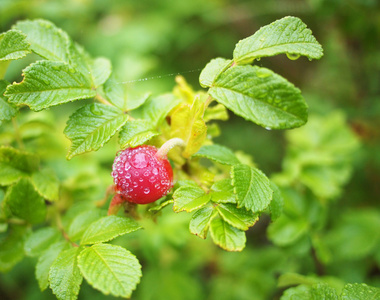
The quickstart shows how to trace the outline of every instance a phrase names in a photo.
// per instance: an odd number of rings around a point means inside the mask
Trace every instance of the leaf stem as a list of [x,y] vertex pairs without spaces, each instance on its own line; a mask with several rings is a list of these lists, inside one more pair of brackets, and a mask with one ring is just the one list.
[[113,104],[112,104],[107,100],[104,98],[98,93],[97,93],[95,97],[95,99],[99,101],[101,103],[106,105],[113,106]]
[[164,143],[157,152],[156,155],[156,157],[161,159],[165,157],[170,150],[176,146],[180,146],[184,147],[186,146],[185,142],[182,139],[178,138],[172,138]]

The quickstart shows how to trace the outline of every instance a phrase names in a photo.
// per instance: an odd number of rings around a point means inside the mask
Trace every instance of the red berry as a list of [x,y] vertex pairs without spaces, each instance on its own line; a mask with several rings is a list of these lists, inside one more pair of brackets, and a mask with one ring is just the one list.
[[170,163],[166,157],[156,157],[157,148],[153,146],[144,145],[133,148],[128,148],[122,151],[114,160],[112,175],[116,186],[116,192],[122,195],[127,201],[139,204],[147,204],[153,202],[166,195],[173,185],[173,172]]

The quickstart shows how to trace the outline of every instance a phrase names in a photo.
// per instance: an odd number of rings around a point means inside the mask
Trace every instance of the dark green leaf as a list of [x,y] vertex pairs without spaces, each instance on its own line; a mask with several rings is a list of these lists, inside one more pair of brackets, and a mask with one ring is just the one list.
[[9,188],[5,197],[5,203],[12,213],[15,216],[31,223],[39,223],[44,221],[46,213],[46,206],[44,200],[35,190],[31,182],[27,178],[23,178]]
[[0,35],[0,61],[13,60],[19,59],[25,56],[29,53],[31,53],[30,46],[25,40],[26,36],[20,32],[15,30],[10,30],[6,32],[1,34]]
[[22,227],[12,226],[9,231],[8,235],[0,241],[0,272],[6,272],[12,269],[14,265],[16,265],[24,256],[24,240],[25,228]]
[[323,49],[312,34],[311,30],[298,18],[294,17],[285,17],[270,24],[263,27],[253,35],[247,38],[242,40],[237,44],[233,54],[235,62],[239,64],[249,63],[253,60],[261,57],[272,56],[283,53],[286,53],[290,59],[296,59],[300,56],[306,56],[310,59],[318,59],[322,57],[323,53]]
[[124,114],[118,109],[114,107],[96,103],[84,105],[73,114],[69,118],[67,125],[64,131],[65,135],[72,141],[72,145],[67,156],[68,160],[69,159],[76,155],[91,151],[96,151],[109,141],[114,134],[128,121],[128,115]]
[[234,193],[233,187],[231,183],[231,179],[224,179],[219,181],[218,181],[212,185],[211,189],[212,193],[211,195],[212,197],[212,201],[218,203],[236,203],[236,197]]
[[301,126],[307,122],[307,106],[303,98],[299,89],[282,77],[268,69],[255,66],[236,66],[225,70],[216,80],[214,86],[210,88],[209,93],[214,98],[236,114],[263,127],[271,129],[287,129]]
[[141,275],[141,267],[135,256],[125,249],[119,246],[107,244],[96,244],[91,247],[86,249],[81,252],[78,258],[78,264],[84,277],[93,287],[101,291],[106,295],[110,294],[117,297],[119,296],[129,298],[139,282]]
[[287,246],[292,244],[302,237],[306,232],[308,228],[308,224],[306,220],[299,218],[294,218],[292,219],[286,215],[282,214],[277,220],[268,227],[268,236],[270,240],[274,243],[279,246]]
[[81,242],[82,245],[100,243],[109,241],[117,237],[137,230],[143,228],[134,221],[132,219],[115,216],[106,216],[92,223],[83,234]]
[[226,222],[221,218],[218,217],[213,219],[210,224],[210,228],[211,236],[215,244],[219,245],[223,249],[229,251],[241,251],[245,246],[246,241],[246,237],[244,232],[232,226]]
[[273,198],[269,206],[269,209],[272,222],[273,221],[275,221],[282,213],[283,208],[284,204],[283,195],[282,197],[281,191],[276,184],[271,181],[270,184],[270,186],[273,191]]
[[83,249],[76,247],[64,251],[60,253],[54,261],[50,268],[49,277],[50,287],[55,295],[60,300],[73,300],[77,299],[77,298],[83,278],[78,267],[77,259],[79,252]]
[[15,83],[7,88],[5,95],[9,98],[9,101],[17,105],[27,105],[33,110],[38,111],[53,106],[76,100],[90,98],[95,96],[96,92],[91,89],[91,81],[65,63],[48,61],[38,61],[24,69],[24,80],[20,83]]
[[206,145],[201,147],[198,152],[193,155],[193,156],[198,157],[205,157],[209,159],[217,162],[223,164],[231,165],[235,165],[240,163],[233,152],[228,148],[220,145],[214,144],[212,145]]
[[231,170],[232,182],[237,199],[238,207],[244,207],[248,210],[252,210],[254,212],[258,212],[262,211],[267,208],[271,201],[273,192],[270,187],[269,179],[259,170],[253,167],[241,164],[233,166]]

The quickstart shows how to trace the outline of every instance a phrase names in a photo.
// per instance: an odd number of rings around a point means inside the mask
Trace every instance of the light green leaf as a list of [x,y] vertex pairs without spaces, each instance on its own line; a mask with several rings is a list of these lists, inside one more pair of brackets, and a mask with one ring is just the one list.
[[211,187],[212,195],[211,193],[212,199],[210,199],[214,202],[219,203],[236,203],[236,197],[234,193],[234,189],[231,183],[231,179],[224,179],[214,183]]
[[8,82],[4,80],[0,80],[0,122],[5,120],[6,121],[10,120],[16,115],[18,111],[16,107],[15,108],[13,104],[9,103],[7,98],[3,95],[6,89],[6,88],[9,84]]
[[215,244],[219,245],[223,249],[229,251],[242,251],[245,246],[246,241],[246,237],[244,232],[232,226],[226,222],[221,218],[214,218],[210,224],[210,230],[211,236]]
[[240,163],[233,152],[228,148],[220,145],[214,144],[212,145],[205,145],[200,148],[198,152],[193,155],[193,157],[204,157],[222,164],[231,165],[235,165]]
[[183,157],[188,158],[199,150],[203,143],[206,137],[207,133],[207,127],[203,118],[205,106],[204,102],[198,97],[196,97],[192,105],[184,104],[180,106],[175,110],[173,112],[171,116],[171,136],[174,137],[181,138],[185,142],[186,146],[182,153]]
[[159,133],[153,129],[153,125],[148,121],[139,119],[137,120],[132,120],[127,122],[121,129],[119,135],[119,143],[121,146],[121,148],[131,147],[135,147],[143,144],[155,136],[157,136]]
[[50,201],[57,201],[59,197],[59,182],[57,177],[53,170],[49,169],[41,169],[43,170],[33,173],[32,178],[32,182],[38,193],[46,199]]
[[204,116],[203,118],[206,123],[212,120],[221,120],[225,121],[228,120],[228,114],[227,110],[225,106],[219,103],[219,104],[212,106],[207,107],[206,112],[205,110]]
[[191,212],[202,207],[207,204],[210,200],[210,195],[205,193],[201,188],[192,186],[182,186],[175,191],[173,195],[174,202],[173,209],[177,213],[182,211]]
[[33,110],[38,111],[53,106],[76,100],[90,98],[95,96],[96,92],[91,89],[91,81],[65,63],[60,62],[42,61],[38,61],[24,69],[24,80],[20,83],[14,83],[8,87],[5,94],[9,99],[9,101],[17,105],[27,105]]
[[189,228],[191,233],[198,236],[204,240],[207,236],[208,229],[211,221],[216,215],[216,213],[213,207],[214,206],[209,205],[198,210],[194,213],[191,219],[189,224]]
[[380,289],[378,288],[369,286],[363,283],[362,284],[356,283],[352,284],[346,284],[343,289],[341,296],[341,300],[375,300],[380,298]]
[[273,192],[270,187],[269,179],[258,169],[245,165],[240,164],[233,166],[231,170],[232,184],[234,187],[234,191],[237,197],[238,207],[244,207],[248,210],[252,210],[254,212],[258,212],[262,211],[267,208],[271,201]]
[[73,142],[66,158],[70,159],[76,155],[91,151],[95,151],[102,147],[105,143],[109,141],[114,134],[128,121],[128,115],[124,114],[118,109],[114,107],[96,103],[92,103],[84,106],[79,109],[71,115],[67,123],[67,125],[64,131],[65,135]]
[[215,58],[210,61],[205,67],[202,71],[199,78],[200,85],[205,88],[210,87],[212,86],[215,80],[221,72],[222,72],[226,69],[232,64],[232,60],[228,60],[223,58]]
[[317,300],[321,299],[328,300],[341,300],[338,296],[336,290],[325,283],[317,283],[311,287],[310,293],[311,297],[309,298]]
[[141,275],[141,267],[135,256],[125,249],[119,246],[107,244],[96,244],[91,247],[86,249],[81,252],[78,258],[78,264],[84,277],[94,288],[99,290],[106,295],[110,294],[117,297],[122,297],[129,298],[139,282]]
[[111,63],[107,58],[99,57],[93,60],[90,66],[91,70],[91,74],[93,83],[95,88],[99,87],[101,85],[106,82],[106,81],[109,77],[111,73],[112,68]]
[[94,222],[98,220],[106,214],[106,212],[102,210],[98,209],[91,209],[78,214],[72,221],[68,226],[67,233],[71,240],[73,241],[77,241],[81,239],[84,233],[90,225]]
[[31,257],[38,256],[44,251],[52,244],[58,241],[62,236],[59,230],[55,228],[51,227],[44,227],[35,231],[30,235],[28,237],[25,242],[24,246],[24,250],[26,255]]
[[271,202],[269,206],[269,209],[272,222],[273,221],[277,220],[278,218],[282,213],[283,208],[284,204],[284,200],[282,196],[281,191],[276,184],[271,181],[270,184],[270,186],[273,192],[273,197]]
[[307,122],[307,106],[303,98],[299,89],[282,77],[268,69],[249,65],[247,66],[236,66],[228,69],[224,72],[216,79],[214,86],[209,89],[209,94],[219,102],[238,115],[261,126],[271,129],[287,129],[301,126]]
[[19,181],[10,187],[9,187],[4,200],[7,207],[9,208],[13,215],[26,221],[32,223],[39,223],[44,221],[46,213],[46,206],[44,200],[35,190],[32,184],[29,180],[25,178],[21,178]]
[[48,247],[44,251],[39,258],[36,267],[35,274],[41,291],[44,291],[49,285],[48,276],[49,278],[49,271],[51,266],[59,254],[64,250],[69,249],[69,243],[66,241],[59,241],[59,242],[52,244]]
[[69,38],[67,34],[49,21],[37,19],[32,21],[28,20],[19,22],[13,27],[23,32],[27,37],[27,41],[30,43],[32,51],[44,58],[54,61],[68,62],[68,48]]
[[223,220],[232,226],[238,229],[245,231],[250,227],[254,225],[258,220],[259,216],[243,208],[237,208],[235,204],[219,204],[216,208]]
[[161,123],[166,117],[181,101],[180,99],[176,97],[172,94],[165,94],[155,97],[149,97],[146,102],[142,106],[137,109],[133,111],[133,117],[147,120],[152,124],[154,128],[158,127]]
[[286,53],[290,59],[296,59],[300,56],[306,56],[310,59],[320,59],[323,54],[323,49],[312,34],[311,30],[298,18],[294,17],[285,17],[261,28],[253,35],[240,41],[236,46],[233,55],[235,62],[239,64],[246,64],[257,58],[278,55],[276,54]]
[[78,267],[77,258],[79,253],[82,249],[78,247],[63,251],[59,254],[51,266],[49,273],[49,277],[50,287],[55,295],[60,300],[73,300],[77,299],[77,298],[83,278]]
[[124,111],[134,110],[144,104],[147,100],[150,94],[151,93],[143,93],[134,91],[130,89],[127,85],[120,82],[117,82],[116,78],[112,77],[108,80],[107,80],[103,87],[104,96],[108,101]]
[[8,232],[7,237],[0,239],[0,271],[5,272],[10,271],[13,267],[15,265],[20,261],[21,261],[24,256],[24,246],[23,248],[24,241],[25,227],[12,226]]
[[105,242],[112,240],[117,237],[137,230],[143,228],[134,221],[132,219],[115,216],[106,216],[96,221],[89,226],[82,236],[81,245],[98,243]]
[[26,176],[37,170],[39,166],[39,159],[37,155],[21,151],[11,147],[1,146],[0,149],[0,185],[9,185],[15,182],[22,177]]
[[282,214],[275,222],[270,224],[267,231],[269,239],[275,244],[279,246],[287,246],[293,244],[303,236],[306,232],[308,228],[308,224],[306,220],[299,218],[291,218],[286,215]]
[[26,41],[26,36],[20,32],[16,30],[10,30],[6,32],[1,34],[0,35],[0,61],[14,60],[19,59],[25,56],[29,53],[31,53],[30,46]]

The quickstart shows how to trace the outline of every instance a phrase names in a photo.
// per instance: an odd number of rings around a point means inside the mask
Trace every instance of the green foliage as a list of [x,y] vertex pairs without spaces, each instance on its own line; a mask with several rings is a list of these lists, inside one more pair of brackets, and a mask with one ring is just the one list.
[[[176,78],[177,84],[172,92],[158,95],[134,90],[131,85],[118,79],[121,66],[103,57],[93,57],[66,33],[49,21],[40,19],[20,21],[0,36],[0,78],[9,71],[18,82],[0,81],[0,139],[4,145],[0,147],[0,271],[8,272],[27,255],[36,261],[35,273],[41,292],[49,287],[58,299],[94,298],[94,292],[86,286],[80,291],[83,279],[92,287],[106,295],[128,298],[132,296],[147,299],[242,299],[263,298],[301,299],[375,299],[379,292],[377,288],[361,284],[345,284],[345,282],[363,282],[365,277],[348,278],[349,271],[341,270],[339,262],[350,268],[353,261],[364,258],[379,262],[379,213],[368,208],[344,210],[343,215],[335,217],[334,210],[352,173],[354,157],[360,143],[350,130],[342,113],[325,114],[324,118],[311,115],[308,122],[308,107],[299,89],[283,77],[257,62],[263,57],[285,54],[291,61],[305,55],[309,60],[322,58],[322,48],[305,24],[297,17],[285,17],[259,29],[255,34],[237,43],[231,59],[213,58],[200,73],[199,82],[206,90],[196,91],[181,77]],[[185,144],[167,153],[174,171],[175,185],[167,196],[150,205],[137,207],[126,202],[119,214],[106,216],[104,205],[109,204],[110,168],[116,150],[148,144],[158,147],[173,138],[181,138]],[[285,133],[288,144],[281,172],[267,176],[260,168],[265,169],[261,161],[234,149],[238,142],[226,147],[213,139],[220,133],[220,122],[228,120],[228,111],[267,129],[288,129],[305,126]],[[137,47],[147,36],[137,33],[132,40],[131,47]],[[286,273],[279,278],[279,288],[291,287],[276,296],[276,276]],[[251,143],[259,142],[260,136],[243,137]],[[355,275],[369,272],[365,263]],[[21,82],[16,63],[23,68]],[[104,27],[110,26],[115,20],[105,20]],[[204,295],[205,285],[210,285],[209,295]],[[307,271],[321,276],[302,276]],[[95,49],[103,47],[99,38]],[[151,30],[160,24],[154,20]],[[64,140],[64,134],[71,142],[71,146]],[[150,35],[145,42],[159,36]],[[219,248],[227,251],[240,253],[223,253]]]

